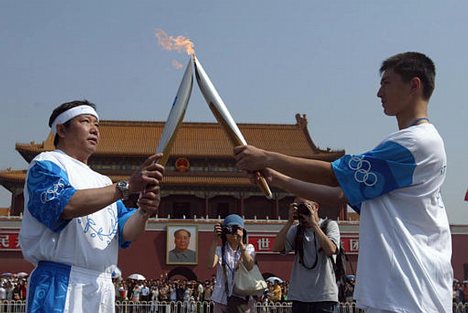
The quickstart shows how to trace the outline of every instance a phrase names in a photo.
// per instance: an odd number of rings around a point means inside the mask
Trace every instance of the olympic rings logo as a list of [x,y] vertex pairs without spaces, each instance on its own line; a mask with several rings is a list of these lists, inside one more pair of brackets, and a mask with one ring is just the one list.
[[63,190],[65,186],[63,179],[60,179],[59,181],[50,188],[43,192],[40,197],[41,198],[41,202],[44,203],[54,200]]
[[377,175],[371,171],[371,165],[369,161],[365,160],[362,157],[352,156],[348,163],[349,168],[355,171],[354,173],[354,177],[357,182],[362,183],[369,187],[374,186],[378,181]]

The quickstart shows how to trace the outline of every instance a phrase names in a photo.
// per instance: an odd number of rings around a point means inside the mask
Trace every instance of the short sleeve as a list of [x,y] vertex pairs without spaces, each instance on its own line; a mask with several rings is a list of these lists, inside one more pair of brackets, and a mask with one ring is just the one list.
[[337,222],[333,220],[331,220],[327,223],[326,227],[325,232],[328,238],[335,243],[336,247],[339,249],[340,238],[340,234],[339,227]]
[[332,163],[332,168],[336,176],[340,186],[347,197],[350,204],[353,208],[360,207],[360,204],[364,201],[378,197],[395,189],[410,186],[413,181],[413,175],[416,168],[415,160],[411,152],[405,147],[398,143],[391,141],[385,141],[373,150],[366,153],[358,155],[346,155],[337,160]]
[[131,242],[129,241],[123,241],[123,230],[126,223],[131,216],[136,213],[137,209],[134,208],[128,209],[121,200],[119,200],[115,203],[117,204],[118,216],[118,230],[119,246],[122,248],[128,248]]
[[288,231],[286,235],[284,249],[283,253],[286,254],[292,251],[293,250],[295,250],[295,239],[297,231],[297,225],[293,225]]
[[57,232],[61,230],[68,224],[70,220],[64,220],[61,216],[65,207],[73,195],[75,194],[76,190],[70,183],[68,179],[68,175],[56,164],[50,161],[36,161],[29,169],[27,177],[27,183],[28,201],[26,206],[30,213],[34,217],[52,231]]

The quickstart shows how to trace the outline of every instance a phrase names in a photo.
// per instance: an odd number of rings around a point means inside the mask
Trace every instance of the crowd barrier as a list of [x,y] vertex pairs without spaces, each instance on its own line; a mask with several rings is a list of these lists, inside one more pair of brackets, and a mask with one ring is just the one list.
[[[211,302],[202,301],[180,302],[148,302],[116,301],[116,313],[212,313],[215,305]],[[257,302],[255,306],[255,313],[291,313],[291,303],[286,302],[270,303]],[[25,301],[0,301],[0,313],[25,313]],[[339,303],[337,313],[363,313],[363,311],[355,307],[355,303]],[[454,304],[453,305],[453,313],[468,313],[468,303],[464,304],[462,303]]]

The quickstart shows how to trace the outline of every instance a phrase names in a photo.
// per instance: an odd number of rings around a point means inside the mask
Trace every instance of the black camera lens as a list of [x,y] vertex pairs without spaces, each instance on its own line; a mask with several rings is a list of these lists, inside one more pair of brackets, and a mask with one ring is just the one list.
[[238,229],[239,229],[239,226],[237,225],[228,225],[223,227],[223,232],[226,234],[236,234]]
[[300,215],[310,216],[310,211],[306,204],[302,203],[300,203],[297,207],[297,213]]

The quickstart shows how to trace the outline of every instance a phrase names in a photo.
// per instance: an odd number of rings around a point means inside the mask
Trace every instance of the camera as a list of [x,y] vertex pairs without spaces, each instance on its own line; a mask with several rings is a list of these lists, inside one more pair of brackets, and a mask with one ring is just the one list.
[[237,234],[238,229],[240,229],[241,228],[237,225],[227,225],[222,227],[222,232],[225,234]]
[[296,213],[299,219],[302,216],[310,216],[310,214],[311,214],[309,209],[305,203],[301,203],[296,206]]

